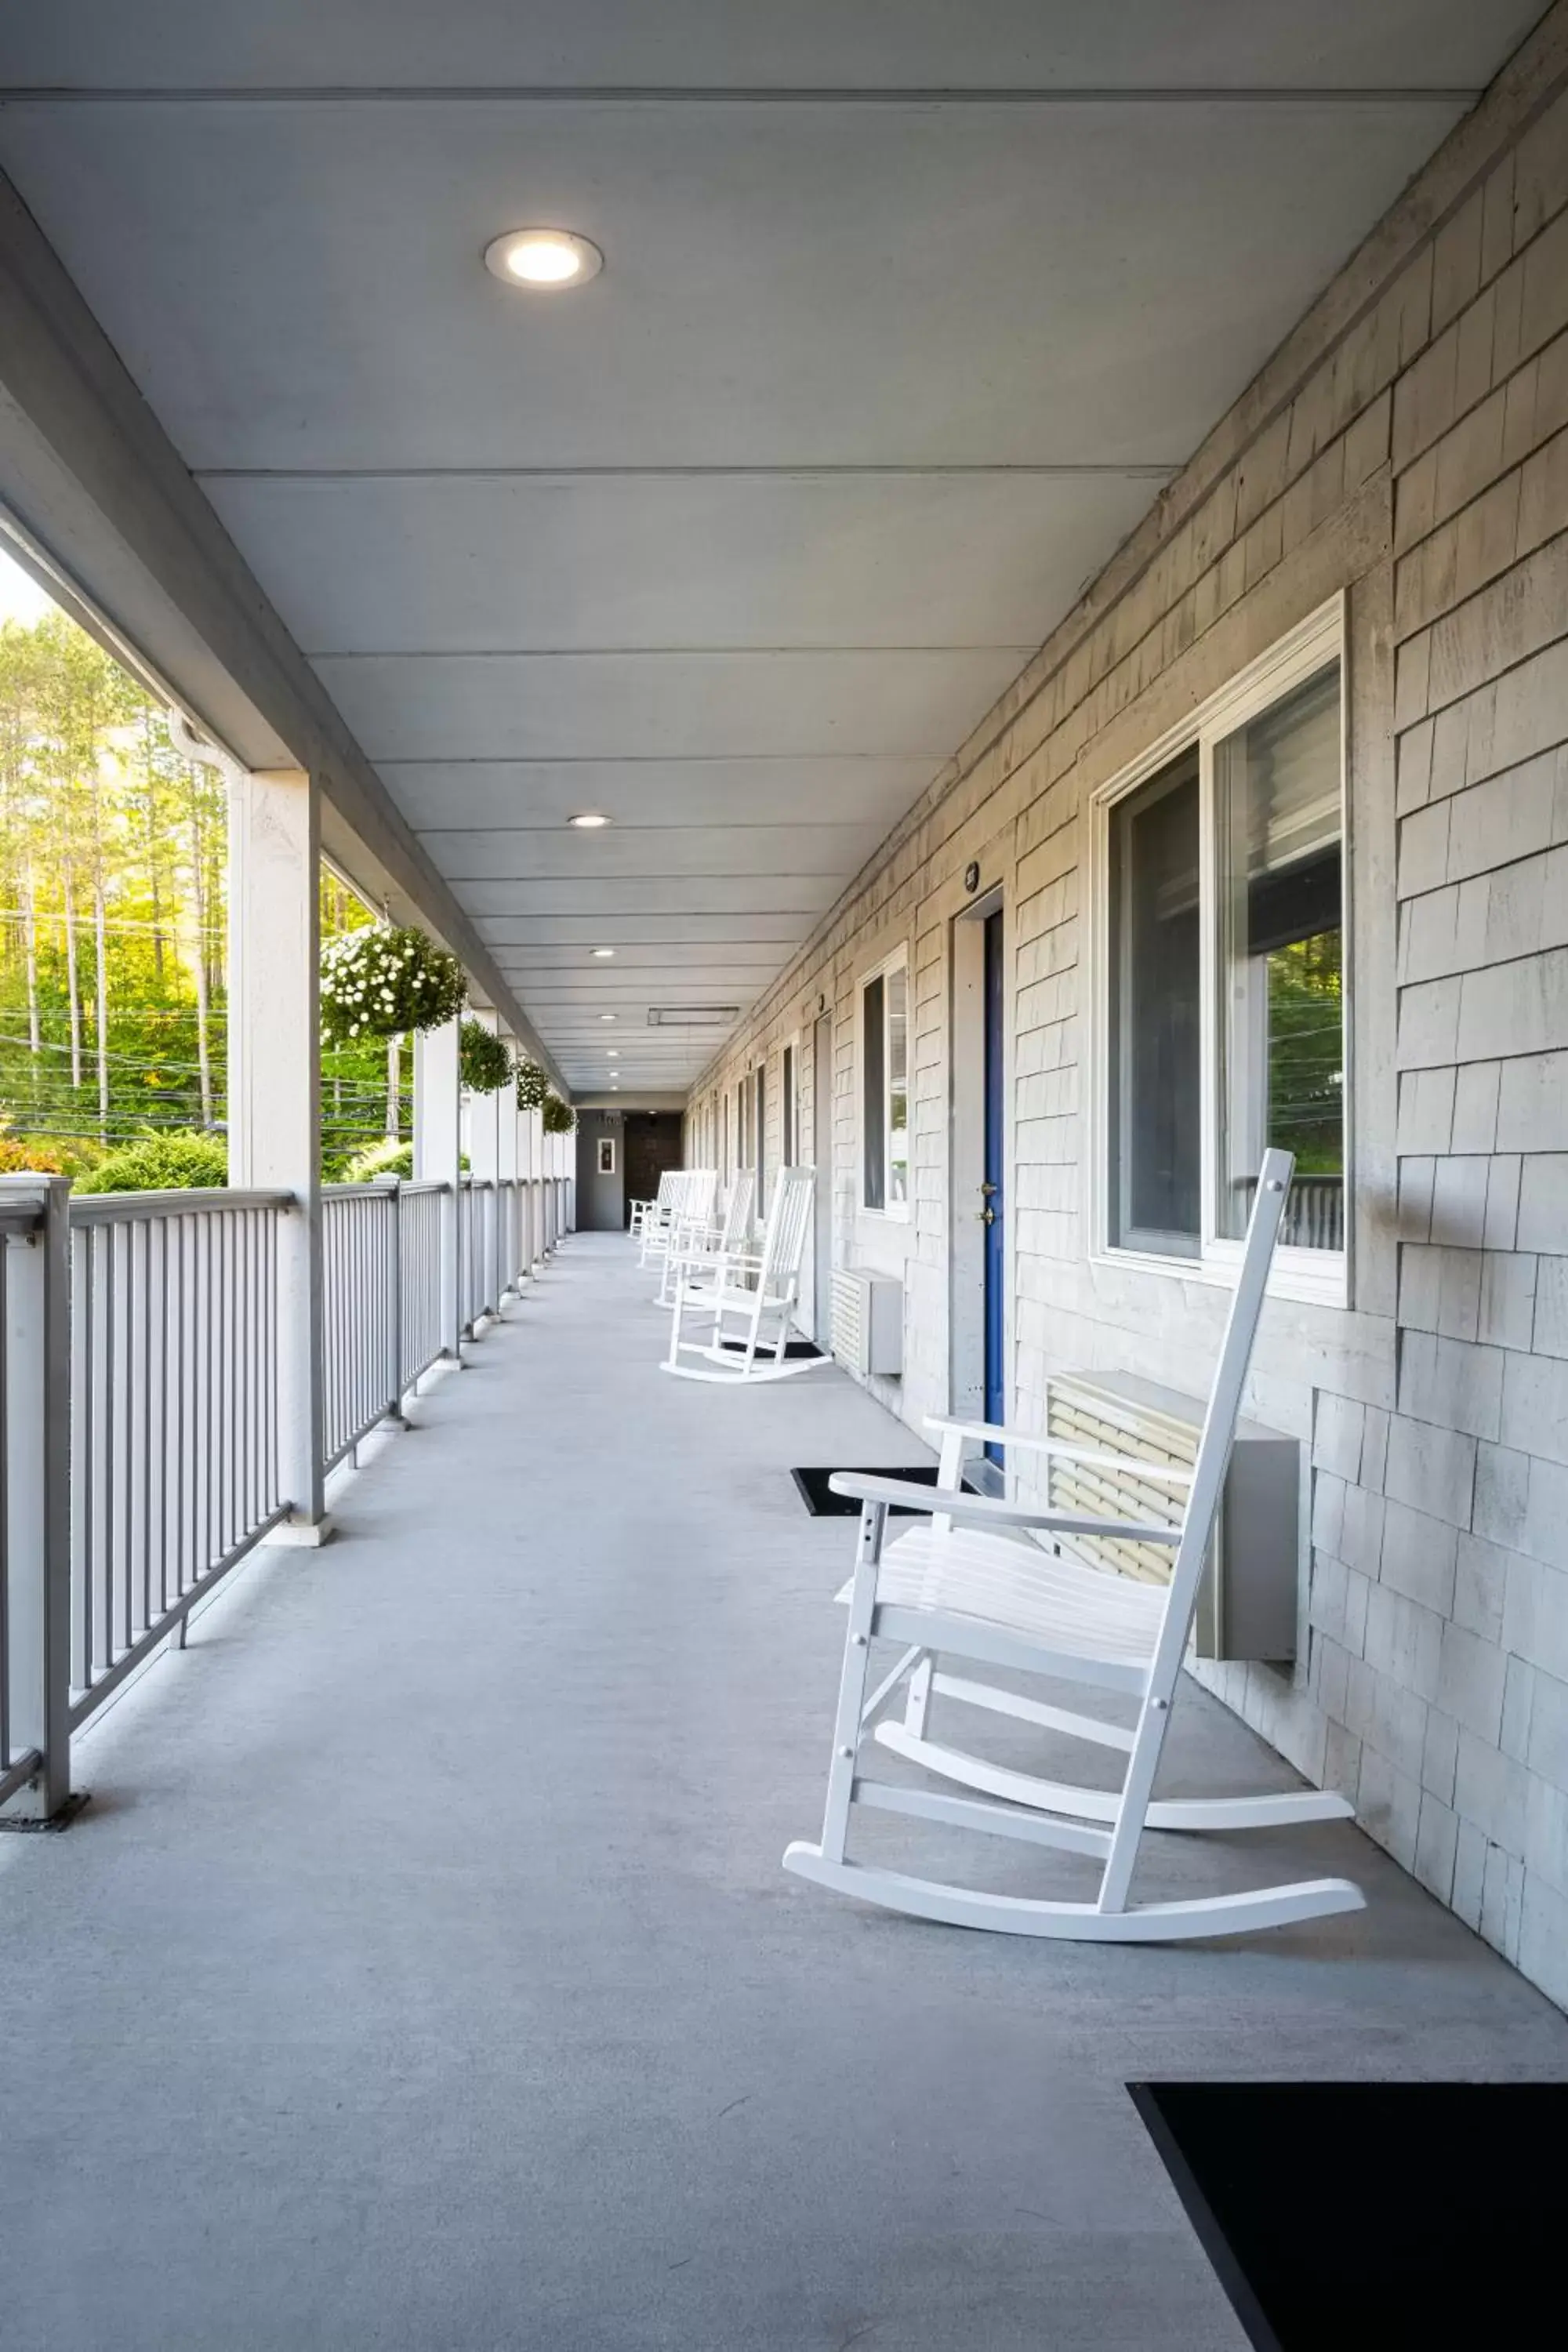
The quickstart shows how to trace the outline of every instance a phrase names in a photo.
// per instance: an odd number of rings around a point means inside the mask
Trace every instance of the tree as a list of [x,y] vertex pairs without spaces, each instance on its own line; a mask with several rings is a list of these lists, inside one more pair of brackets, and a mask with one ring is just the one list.
[[[60,614],[32,625],[0,625],[0,1132],[13,1156],[23,1139],[74,1166],[144,1135],[221,1130],[226,1087],[226,791],[215,771],[184,760],[171,736],[166,711],[92,639]],[[323,1054],[323,1159],[330,1173],[369,1143],[408,1131],[411,1113],[407,1045],[370,1041]],[[339,877],[323,873],[321,915],[326,936],[378,919]]]

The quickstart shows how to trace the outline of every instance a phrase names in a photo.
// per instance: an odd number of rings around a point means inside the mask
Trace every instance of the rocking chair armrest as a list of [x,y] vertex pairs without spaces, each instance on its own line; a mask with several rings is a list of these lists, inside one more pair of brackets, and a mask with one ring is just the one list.
[[1179,1545],[1183,1530],[1179,1526],[1149,1524],[1019,1504],[853,1471],[837,1471],[832,1474],[828,1485],[835,1493],[867,1503],[899,1507],[908,1511],[943,1516],[964,1525],[995,1528],[1040,1529],[1071,1535],[1092,1535],[1102,1538]]
[[1155,1484],[1191,1485],[1195,1472],[1190,1467],[1145,1462],[1134,1456],[1080,1447],[1032,1432],[930,1414],[923,1424],[931,1433],[951,1433],[983,1443],[1011,1445],[1045,1454],[1085,1466],[1129,1471]]

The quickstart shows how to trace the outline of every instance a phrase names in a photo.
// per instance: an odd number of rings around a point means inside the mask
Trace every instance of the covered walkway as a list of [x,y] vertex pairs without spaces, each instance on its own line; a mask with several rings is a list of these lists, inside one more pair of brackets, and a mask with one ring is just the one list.
[[[1122,2087],[1145,2075],[1491,2076],[1562,2074],[1568,2021],[1352,1829],[1292,1834],[1281,1872],[1349,1870],[1368,1885],[1368,1913],[1234,1948],[1097,1951],[930,1929],[819,1897],[779,1872],[785,1840],[816,1830],[841,1628],[830,1597],[850,1551],[847,1525],[806,1517],[786,1475],[791,1463],[909,1459],[913,1437],[836,1370],[756,1395],[716,1395],[657,1375],[663,1329],[620,1237],[580,1236],[345,1488],[326,1549],[263,1552],[79,1748],[93,1806],[68,1837],[3,1840],[5,2342],[33,2352],[815,2352],[1239,2346],[1241,2339]],[[1184,1784],[1286,1769],[1216,1704],[1189,1687],[1174,1746]],[[1212,1849],[1168,1866],[1224,1872]]]

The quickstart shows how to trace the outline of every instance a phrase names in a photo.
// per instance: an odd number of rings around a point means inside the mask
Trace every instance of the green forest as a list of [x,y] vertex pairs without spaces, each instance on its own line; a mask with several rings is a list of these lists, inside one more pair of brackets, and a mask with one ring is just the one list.
[[[219,773],[180,756],[163,709],[119,664],[66,616],[53,612],[34,623],[0,625],[0,1169],[48,1168],[86,1176],[110,1149],[152,1134],[223,1135],[226,1062],[226,791]],[[371,1043],[323,1054],[323,1170],[333,1177],[354,1150],[390,1131],[409,1132],[408,1056]],[[322,876],[322,923],[327,935],[375,920],[375,914],[330,873]]]

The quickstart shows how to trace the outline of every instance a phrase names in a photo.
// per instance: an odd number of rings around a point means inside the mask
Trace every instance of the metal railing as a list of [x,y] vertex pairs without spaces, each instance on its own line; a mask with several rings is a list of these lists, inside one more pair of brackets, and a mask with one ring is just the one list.
[[321,1202],[323,1455],[329,1467],[341,1461],[374,1425],[399,1411],[404,1385],[399,1332],[401,1299],[399,1190],[395,1181],[322,1188]]
[[[1282,1246],[1342,1251],[1345,1245],[1344,1181],[1342,1174],[1295,1174],[1291,1183],[1279,1232]],[[1257,1182],[1256,1176],[1235,1181],[1234,1190],[1240,1202],[1242,1221],[1249,1214]]]
[[69,1204],[72,1724],[80,1723],[194,1601],[286,1512],[277,1476],[278,1225],[293,1206],[289,1194],[217,1191],[90,1197]]
[[442,1325],[441,1241],[447,1207],[447,1189],[440,1183],[418,1181],[402,1184],[396,1190],[399,1318],[399,1398],[407,1393],[445,1352]]
[[[289,1193],[221,1190],[70,1198],[64,1178],[5,1177],[0,1190],[0,1806],[27,1788],[39,1811],[58,1812],[68,1790],[68,1738],[159,1643],[182,1629],[191,1608],[295,1506],[281,1473],[285,1223],[300,1213]],[[512,1179],[459,1184],[384,1182],[324,1188],[321,1200],[320,1454],[330,1468],[382,1419],[401,1417],[403,1400],[425,1373],[500,1301],[556,1237],[562,1203],[552,1180]]]

